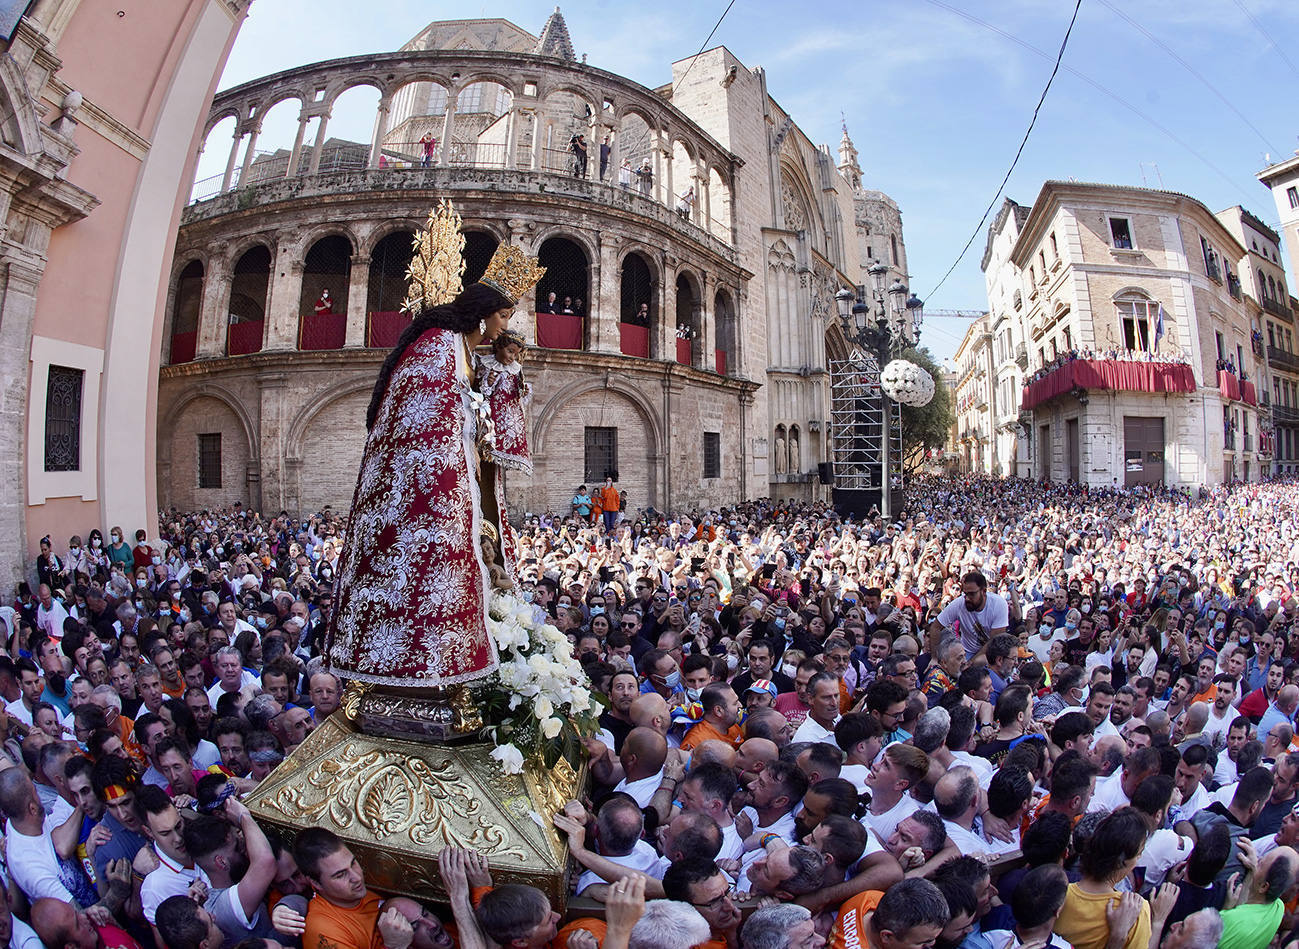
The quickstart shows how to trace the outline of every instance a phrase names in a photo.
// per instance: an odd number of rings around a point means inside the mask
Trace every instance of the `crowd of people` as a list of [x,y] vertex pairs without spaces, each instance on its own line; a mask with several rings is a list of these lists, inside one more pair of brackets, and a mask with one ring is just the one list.
[[0,813],[6,818],[3,917],[12,946],[271,946],[502,949],[858,949],[892,947],[1263,947],[1292,937],[1299,887],[1299,486],[1276,482],[1185,494],[971,479],[915,482],[898,521],[843,521],[823,506],[765,501],[671,516],[644,509],[612,520],[528,513],[518,524],[519,590],[566,634],[604,704],[600,733],[585,740],[591,783],[587,794],[551,816],[576,866],[566,919],[537,888],[494,882],[481,855],[448,847],[439,858],[449,906],[435,907],[371,892],[351,850],[324,828],[304,830],[290,843],[260,829],[240,800],[340,705],[341,685],[320,659],[346,517],[328,510],[304,520],[232,509],[163,516],[160,535],[93,530],[63,546],[44,542],[29,585],[0,613],[10,633],[1,661]]

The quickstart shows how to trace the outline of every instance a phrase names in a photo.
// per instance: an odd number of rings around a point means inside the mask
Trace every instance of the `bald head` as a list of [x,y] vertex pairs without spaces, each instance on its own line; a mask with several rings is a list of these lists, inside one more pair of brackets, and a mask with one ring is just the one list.
[[1199,734],[1207,724],[1209,711],[1209,705],[1205,702],[1198,702],[1191,705],[1185,712],[1185,734],[1190,735]]
[[706,763],[718,763],[730,770],[734,769],[736,754],[735,748],[729,743],[718,739],[710,739],[700,743],[693,749],[690,759],[690,765],[692,769]]
[[[1102,769],[1103,774],[1108,775],[1114,771],[1126,755],[1127,747],[1123,738],[1117,735],[1106,735],[1096,740],[1092,747],[1092,753],[1095,761]],[[1108,771],[1109,763],[1118,762]]]
[[653,692],[640,695],[632,702],[629,712],[629,716],[633,724],[638,727],[650,728],[658,732],[665,737],[671,722],[669,705],[659,694]]
[[1285,893],[1293,886],[1299,869],[1299,852],[1288,846],[1281,846],[1271,851],[1260,860],[1257,872],[1252,876],[1249,902],[1264,903],[1283,898]]
[[1292,715],[1299,707],[1299,686],[1292,684],[1284,685],[1278,694],[1277,705],[1279,709],[1288,715]]
[[734,768],[742,783],[747,783],[779,757],[779,747],[772,741],[765,738],[749,738],[743,742],[737,750],[735,755]]
[[655,774],[663,768],[668,749],[666,738],[656,730],[646,727],[635,727],[627,735],[620,753],[620,758],[627,782],[643,779]]
[[1171,721],[1166,711],[1159,709],[1153,709],[1146,715],[1146,725],[1151,729],[1153,736],[1157,738],[1161,735],[1168,737],[1171,732]]
[[31,925],[44,945],[61,947],[79,944],[77,929],[77,909],[61,900],[52,898],[40,898],[33,903],[31,909]]
[[785,716],[775,709],[769,707],[754,709],[747,717],[744,727],[745,737],[765,738],[774,742],[778,748],[788,743],[792,736],[792,731]]

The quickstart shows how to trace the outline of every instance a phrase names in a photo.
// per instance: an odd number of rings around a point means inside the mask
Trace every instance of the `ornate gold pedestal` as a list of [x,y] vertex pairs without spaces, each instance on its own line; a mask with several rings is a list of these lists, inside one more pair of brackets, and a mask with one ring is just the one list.
[[341,836],[363,865],[368,886],[387,894],[401,894],[424,900],[446,900],[437,866],[437,855],[444,846],[464,846],[488,857],[495,883],[528,883],[546,892],[555,908],[563,910],[568,894],[567,843],[552,827],[550,816],[578,793],[585,780],[585,763],[576,755],[577,767],[562,759],[550,770],[529,764],[523,775],[507,776],[490,756],[491,743],[431,744],[365,734],[358,730],[338,711],[323,723],[245,801],[258,821],[292,835],[312,825],[326,828]]

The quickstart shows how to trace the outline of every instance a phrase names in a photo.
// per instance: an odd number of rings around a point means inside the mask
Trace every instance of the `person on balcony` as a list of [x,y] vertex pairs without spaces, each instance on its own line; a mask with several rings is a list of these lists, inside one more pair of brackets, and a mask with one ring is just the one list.
[[650,316],[648,303],[641,303],[637,311],[628,322],[638,326],[647,327],[650,325]]
[[587,172],[588,147],[583,134],[575,134],[570,139],[570,148],[574,157],[573,172],[575,177],[585,179]]
[[574,311],[572,297],[566,296],[563,301],[563,304],[560,312],[566,315],[574,315]]
[[325,288],[314,305],[314,311],[316,315],[328,315],[333,313],[333,301],[327,288]]
[[611,148],[608,135],[604,135],[599,147],[599,177],[602,182],[605,177],[611,152]]
[[632,170],[631,162],[629,158],[624,158],[620,166],[619,173],[619,183],[622,190],[629,190],[633,171]]
[[638,178],[639,187],[641,194],[648,197],[652,194],[654,174],[649,159],[646,159],[641,168],[635,172]]
[[676,208],[676,211],[683,220],[690,220],[694,204],[696,199],[694,186],[690,186],[684,193],[680,195]]
[[421,161],[421,167],[429,167],[435,154],[437,146],[437,140],[430,131],[424,135],[419,142],[422,154]]

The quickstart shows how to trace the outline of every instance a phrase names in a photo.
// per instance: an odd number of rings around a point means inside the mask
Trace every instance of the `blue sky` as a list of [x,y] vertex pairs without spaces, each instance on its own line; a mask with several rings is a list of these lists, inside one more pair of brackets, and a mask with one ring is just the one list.
[[[775,0],[736,0],[709,45],[727,45],[746,65],[766,67],[770,91],[813,141],[838,146],[841,111],[858,148],[867,186],[892,194],[902,208],[912,287],[931,309],[981,309],[987,304],[980,264],[984,231],[937,294],[933,290],[968,240],[1015,153],[1074,8],[1069,0],[834,0],[797,5]],[[1048,177],[1167,188],[1196,196],[1214,211],[1240,203],[1272,224],[1278,219],[1271,196],[1254,178],[1269,152],[1274,162],[1299,148],[1299,7],[1295,0],[1084,0],[1064,61],[1005,195],[1029,204]],[[316,60],[396,49],[431,20],[501,16],[536,34],[554,6],[526,0],[457,4],[390,0],[371,6],[348,0],[256,0],[235,44],[220,88]],[[671,62],[696,54],[727,0],[646,4],[585,0],[561,6],[576,50],[592,63],[653,87],[669,81]],[[377,94],[360,88],[344,96],[329,123],[328,135],[369,141]],[[953,353],[965,326],[957,319],[926,319],[924,342],[941,358]],[[296,127],[295,106],[287,105],[267,119],[258,148],[289,147]],[[220,131],[203,156],[198,177],[221,173],[228,150],[228,132]]]

